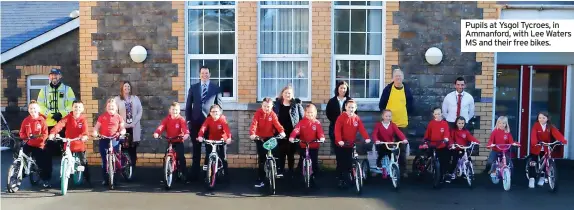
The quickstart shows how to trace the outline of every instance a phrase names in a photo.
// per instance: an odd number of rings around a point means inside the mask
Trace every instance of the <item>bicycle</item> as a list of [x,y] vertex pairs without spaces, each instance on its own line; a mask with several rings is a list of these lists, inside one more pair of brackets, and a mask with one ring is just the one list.
[[[375,145],[379,145],[384,144],[387,149],[391,151],[390,157],[385,155],[381,161],[383,167],[379,168],[375,165],[374,167],[370,167],[367,158],[362,163],[364,167],[366,164],[368,170],[363,169],[364,171],[373,173],[377,174],[381,174],[383,179],[386,179],[387,177],[391,177],[391,181],[395,190],[398,190],[400,186],[400,168],[398,163],[398,159],[400,155],[400,151],[399,146],[403,142],[379,142],[381,141],[375,143]],[[365,173],[365,179],[369,179],[369,173]],[[391,147],[388,146],[391,145]]]
[[[312,143],[324,143],[324,139],[323,141],[319,140],[313,140],[315,141],[307,142],[302,142],[306,145],[305,152],[305,156],[303,160],[302,167],[302,173],[304,180],[306,190],[310,190],[311,189],[312,175],[314,174],[313,170],[311,156],[310,158],[309,151],[309,144]],[[292,142],[295,143],[299,143],[301,139],[296,139]]]
[[474,179],[474,167],[472,162],[470,161],[469,156],[467,150],[470,149],[470,153],[471,155],[475,145],[478,145],[478,143],[472,142],[469,146],[465,146],[457,144],[453,144],[451,148],[453,149],[455,148],[459,148],[463,150],[458,152],[464,152],[463,156],[458,159],[457,161],[457,165],[455,171],[456,177],[462,177],[464,176],[466,180],[469,187],[471,188],[473,187],[472,183]]
[[[225,176],[223,168],[223,161],[218,155],[217,151],[219,145],[225,145],[225,140],[210,140],[206,139],[203,140],[204,144],[212,146],[212,150],[208,157],[208,164],[203,166],[203,170],[206,171],[205,185],[208,190],[213,190],[215,187],[217,177],[221,177]],[[226,151],[224,146],[224,153],[226,157]]]
[[[276,179],[278,179],[277,173],[277,169],[276,158],[273,156],[272,151],[276,147],[278,143],[277,139],[281,139],[283,137],[281,136],[274,136],[276,137],[272,137],[263,143],[263,148],[267,150],[266,159],[264,168],[266,176],[266,180],[269,184],[268,189],[269,193],[273,195],[276,193]],[[256,136],[255,140],[260,140],[260,138]]]
[[16,142],[17,137],[19,134],[19,130],[10,130],[10,129],[3,115],[3,114],[0,113],[0,115],[2,122],[0,134],[1,136],[1,144],[0,149],[1,151],[8,150],[12,149]]
[[79,186],[82,182],[84,168],[81,164],[81,160],[79,158],[77,153],[72,153],[70,147],[72,141],[80,140],[80,137],[72,139],[63,138],[59,136],[55,136],[55,140],[60,140],[63,142],[67,142],[64,153],[61,160],[60,176],[61,180],[61,191],[62,195],[66,195],[68,187],[68,181],[71,175],[73,178],[73,183]]
[[[365,177],[361,161],[359,161],[359,156],[357,152],[356,145],[356,141],[354,145],[353,143],[353,149],[351,159],[352,157],[352,163],[350,171],[350,180],[355,183],[355,189],[357,194],[361,194],[362,192],[363,184]],[[350,144],[351,143],[345,142],[344,141],[344,146],[349,146]]]
[[507,163],[507,159],[505,154],[511,147],[512,146],[518,146],[520,145],[508,144],[494,144],[489,146],[489,147],[493,147],[494,146],[501,150],[502,150],[495,161],[493,162],[491,167],[493,167],[493,169],[496,164],[496,174],[495,176],[491,176],[491,180],[494,184],[498,184],[501,177],[503,180],[503,187],[505,191],[509,191],[511,186],[511,174],[510,167]]
[[164,171],[164,179],[165,189],[167,190],[171,189],[171,187],[173,179],[173,172],[177,170],[177,177],[180,179],[184,179],[183,172],[178,170],[178,166],[179,164],[177,160],[177,154],[173,148],[172,145],[172,140],[183,138],[183,136],[179,136],[171,138],[168,138],[164,136],[161,137],[156,139],[166,139],[168,142],[168,148],[166,149],[166,153],[164,157],[163,165]]
[[133,170],[130,157],[128,153],[121,151],[121,144],[118,142],[118,151],[115,151],[113,147],[113,141],[121,141],[125,139],[129,134],[126,134],[115,137],[111,137],[100,135],[95,140],[109,139],[109,147],[106,151],[106,171],[108,175],[108,180],[109,189],[113,190],[115,187],[114,180],[116,172],[121,171],[121,175],[123,176],[126,181],[130,181],[132,177]]
[[23,144],[21,145],[17,154],[18,154],[14,161],[8,170],[7,191],[9,193],[14,193],[18,191],[22,182],[22,179],[28,175],[30,182],[33,186],[37,185],[40,180],[40,170],[34,158],[24,153],[23,148],[29,140],[40,137],[39,135],[33,135],[28,138],[22,140]]
[[[564,145],[560,142],[556,141],[552,143],[538,142],[537,146],[545,147],[548,148],[548,152],[545,153],[542,158],[538,163],[539,164],[535,165],[536,174],[541,175],[545,178],[545,183],[548,183],[551,192],[556,192],[557,188],[557,182],[556,184],[557,176],[557,168],[554,159],[551,155],[553,151],[555,146]],[[527,180],[529,177],[529,169],[530,161],[527,161],[526,168],[526,172]],[[542,172],[541,169],[545,169]]]
[[425,174],[429,172],[432,174],[433,188],[437,188],[440,186],[441,178],[440,162],[437,156],[436,152],[437,146],[429,146],[430,141],[425,139],[423,145],[418,146],[420,150],[426,150],[431,149],[430,156],[428,152],[424,152],[424,155],[422,156],[419,154],[415,156],[412,167],[416,177],[421,178]]

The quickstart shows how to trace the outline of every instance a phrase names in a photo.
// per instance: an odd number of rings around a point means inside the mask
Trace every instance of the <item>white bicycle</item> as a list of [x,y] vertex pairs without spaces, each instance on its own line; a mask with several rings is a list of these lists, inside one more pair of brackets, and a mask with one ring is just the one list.
[[[382,167],[378,169],[377,165],[369,167],[368,160],[364,160],[363,163],[365,174],[365,179],[367,179],[370,175],[369,171],[376,174],[381,174],[384,179],[390,176],[394,189],[398,190],[400,186],[400,168],[398,163],[398,159],[400,154],[399,146],[403,142],[381,142],[379,141],[374,144],[379,145],[384,144],[387,149],[391,151],[390,159],[385,155],[382,160]],[[370,170],[366,170],[367,167]]]
[[75,141],[80,140],[80,137],[72,139],[62,138],[58,135],[55,138],[55,140],[60,140],[63,142],[67,142],[65,150],[61,160],[60,174],[61,182],[61,194],[66,195],[68,187],[70,177],[73,176],[73,183],[76,185],[81,185],[83,178],[83,172],[85,169],[81,162],[81,161],[77,153],[72,153],[70,148],[71,142]]
[[465,146],[457,144],[452,144],[452,148],[459,148],[463,150],[458,152],[464,152],[463,156],[457,160],[456,164],[457,164],[455,171],[455,174],[457,178],[463,177],[466,179],[468,186],[472,188],[472,183],[474,179],[474,167],[472,163],[469,158],[467,150],[470,149],[470,153],[471,155],[474,148],[474,145],[478,145],[478,143],[472,142],[469,146]]

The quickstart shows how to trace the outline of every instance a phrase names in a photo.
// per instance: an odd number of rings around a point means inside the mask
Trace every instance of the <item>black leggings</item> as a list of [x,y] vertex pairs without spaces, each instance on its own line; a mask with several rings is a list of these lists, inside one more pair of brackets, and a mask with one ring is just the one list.
[[340,180],[347,180],[349,177],[349,173],[351,169],[352,163],[352,158],[353,148],[338,147],[338,151],[336,156],[337,168],[336,170]]
[[534,166],[530,165],[529,165],[528,172],[529,174],[529,178],[535,178],[544,173],[543,172],[541,169],[538,169],[540,173],[537,174],[536,171],[537,168],[539,163],[545,154],[545,151],[541,151],[539,155],[531,154],[528,157],[526,163],[527,164],[530,164],[530,162],[534,162],[535,163]]
[[277,161],[277,165],[279,169],[280,170],[284,170],[286,159],[288,163],[288,167],[289,171],[293,171],[293,170],[295,163],[295,159],[294,157],[296,152],[298,151],[299,145],[294,143],[289,142],[288,139],[279,139],[278,145],[279,149],[279,156]]
[[134,142],[133,139],[133,128],[126,128],[126,133],[130,134],[129,135],[126,139],[126,147],[124,148],[128,153],[129,154],[132,167],[133,168],[135,168],[137,160],[137,147],[139,146],[139,142]]
[[[312,168],[313,174],[316,174],[319,170],[318,157],[319,149],[309,149],[309,154],[312,164]],[[299,148],[299,157],[300,155],[298,166],[298,168],[301,172],[303,169],[302,167],[303,163],[304,158],[305,160],[306,153],[306,149],[304,148]]]
[[77,152],[78,157],[80,160],[81,165],[84,166],[84,172],[83,172],[85,180],[88,182],[90,182],[90,177],[88,161],[87,157],[86,152]]
[[[451,166],[450,167],[451,157],[451,152],[449,149],[445,148],[440,148],[442,149],[436,149],[436,153],[438,160],[439,158],[440,170],[441,176],[445,174],[450,170]],[[430,149],[426,150],[428,157],[432,157],[432,150]]]

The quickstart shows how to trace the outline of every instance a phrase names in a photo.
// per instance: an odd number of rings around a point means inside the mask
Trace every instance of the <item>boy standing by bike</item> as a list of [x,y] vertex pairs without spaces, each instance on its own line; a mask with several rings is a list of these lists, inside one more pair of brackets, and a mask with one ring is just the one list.
[[[290,135],[289,140],[292,143],[294,143],[294,138],[299,136],[300,140],[299,146],[300,148],[299,152],[300,156],[298,167],[301,171],[302,168],[303,160],[306,154],[306,142],[310,142],[318,140],[323,141],[325,140],[325,136],[320,121],[316,120],[317,110],[314,104],[308,104],[305,109],[305,118],[300,121],[295,127]],[[318,161],[318,155],[320,144],[316,142],[312,142],[314,143],[309,143],[309,155],[311,159],[312,163],[312,168],[313,172],[317,173],[319,168]],[[314,176],[311,180],[314,186]]]
[[43,188],[50,188],[51,186],[50,182],[52,171],[52,166],[51,157],[48,151],[44,149],[48,134],[48,130],[44,116],[40,116],[40,109],[39,105],[35,100],[31,100],[28,106],[28,111],[30,115],[23,120],[20,130],[19,135],[21,139],[26,139],[30,138],[25,146],[24,144],[23,152],[32,156],[36,162],[40,170],[40,176],[43,182]]
[[349,173],[351,168],[352,162],[352,157],[353,149],[355,142],[356,136],[358,132],[362,135],[365,140],[365,143],[370,143],[369,136],[359,116],[355,114],[357,107],[357,103],[353,100],[348,100],[345,107],[346,111],[340,115],[337,119],[335,126],[335,138],[336,144],[340,147],[339,151],[336,155],[337,169],[339,176],[339,187],[346,186],[346,179],[350,178]]
[[173,149],[176,153],[178,165],[177,169],[179,170],[182,175],[181,177],[186,177],[186,160],[184,154],[184,146],[183,141],[189,138],[189,132],[186,121],[180,114],[181,107],[178,102],[173,102],[170,107],[169,111],[169,115],[164,118],[153,134],[153,136],[156,140],[165,130],[167,139],[171,142]]
[[[382,122],[376,123],[372,134],[372,138],[375,143],[380,142],[395,142],[395,139],[399,139],[403,144],[407,144],[408,142],[404,134],[400,130],[396,124],[392,122],[392,113],[390,109],[385,109],[382,113]],[[382,145],[376,145],[377,152],[378,154],[376,163],[378,168],[382,168],[382,162],[383,156],[387,156],[390,160],[391,151],[386,148],[386,146],[381,144]],[[406,171],[406,159],[399,157],[399,166],[401,167],[400,171]]]
[[259,140],[255,141],[257,146],[258,160],[258,178],[255,187],[260,188],[265,186],[264,179],[265,181],[265,172],[264,167],[266,159],[266,154],[267,152],[263,146],[263,143],[272,137],[273,137],[276,132],[280,132],[280,136],[285,137],[284,129],[279,122],[277,115],[272,111],[273,105],[273,101],[267,97],[262,100],[262,107],[256,111],[252,120],[249,133],[250,133],[250,139],[254,140],[259,136]]
[[[451,132],[451,141],[452,145],[451,150],[452,162],[451,162],[449,171],[452,180],[456,179],[455,172],[458,161],[465,153],[459,148],[454,148],[454,144],[462,145],[466,146],[472,142],[479,144],[479,142],[469,131],[466,127],[466,119],[461,116],[455,120],[456,125],[456,129]],[[470,153],[468,156],[468,161],[471,161]],[[446,182],[448,183],[451,181],[447,179]]]
[[85,143],[88,139],[88,125],[86,120],[82,114],[84,110],[84,106],[82,101],[74,101],[72,107],[72,112],[67,115],[60,121],[52,129],[48,138],[52,141],[57,133],[58,134],[61,130],[65,128],[65,134],[66,138],[73,139],[80,137],[82,141],[78,141],[66,142],[63,147],[66,148],[67,144],[70,143],[70,151],[73,153],[77,153],[81,162],[81,165],[84,166],[84,177],[87,184],[91,187],[89,170],[87,158],[85,151],[86,149]]
[[[100,155],[102,159],[102,177],[104,181],[101,183],[104,185],[108,185],[107,173],[105,168],[107,164],[106,157],[106,151],[109,147],[110,141],[117,137],[121,135],[125,135],[126,131],[124,121],[118,113],[118,109],[116,103],[114,99],[108,99],[106,105],[106,112],[99,116],[97,122],[94,127],[93,136],[96,137],[100,134],[107,137],[115,137],[113,138],[101,138],[99,142],[99,149]],[[120,141],[118,144],[114,145],[114,151],[119,150]]]
[[[230,144],[232,139],[231,138],[231,133],[228,124],[224,115],[222,115],[222,110],[220,106],[215,104],[210,107],[210,115],[206,119],[203,124],[200,128],[197,140],[202,143],[205,132],[208,132],[208,136],[209,140],[225,140],[225,144]],[[222,160],[223,165],[223,169],[225,176],[222,178],[227,179],[229,178],[227,161],[225,155],[225,145],[219,145],[217,149],[219,158]],[[211,145],[206,145],[206,150],[204,164],[208,163],[209,154],[211,153],[213,149]]]
[[[441,176],[450,176],[446,174],[449,162],[451,156],[447,148],[448,143],[450,134],[449,131],[449,126],[447,121],[443,120],[441,108],[437,107],[433,109],[433,115],[434,119],[429,122],[424,136],[424,140],[429,141],[431,147],[436,147],[436,154],[439,160],[439,164],[441,165],[440,170]],[[422,147],[429,147],[426,143]],[[452,178],[446,177],[447,180]],[[429,152],[432,150],[428,150]]]

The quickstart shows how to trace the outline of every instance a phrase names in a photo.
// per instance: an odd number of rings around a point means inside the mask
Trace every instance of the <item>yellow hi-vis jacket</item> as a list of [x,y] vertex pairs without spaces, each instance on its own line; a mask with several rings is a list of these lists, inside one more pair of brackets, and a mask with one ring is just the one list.
[[61,83],[57,89],[52,87],[49,84],[40,90],[37,101],[40,106],[40,113],[44,114],[47,117],[46,122],[47,126],[55,126],[57,123],[52,117],[54,113],[61,113],[62,118],[72,111],[72,104],[76,99],[73,90],[69,87]]

